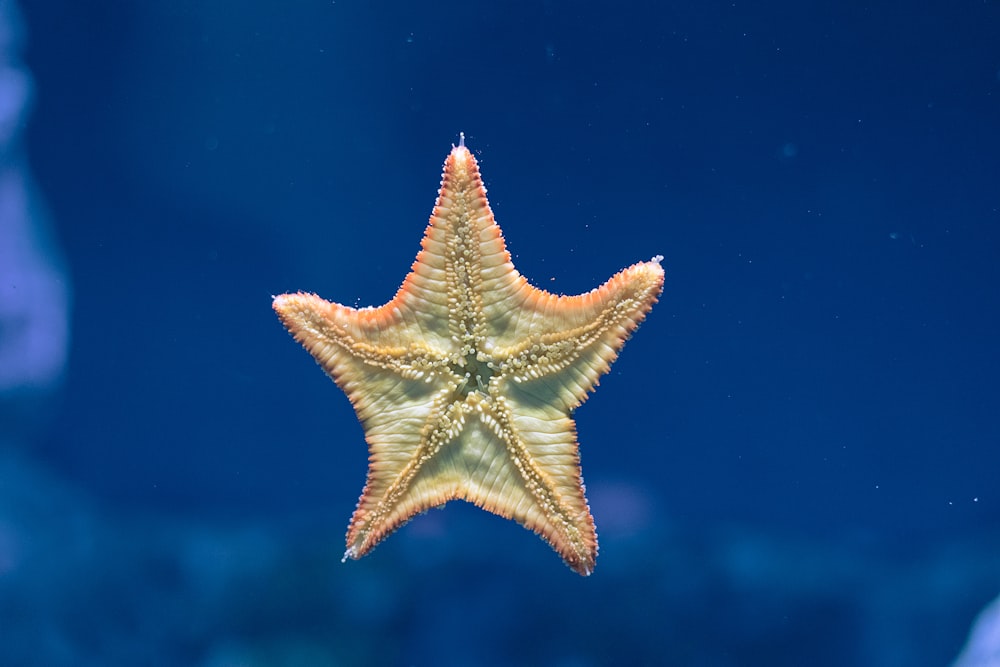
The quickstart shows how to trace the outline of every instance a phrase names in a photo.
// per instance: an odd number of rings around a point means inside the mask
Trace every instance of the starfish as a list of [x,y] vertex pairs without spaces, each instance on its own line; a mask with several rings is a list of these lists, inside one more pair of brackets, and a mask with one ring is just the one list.
[[476,159],[464,145],[464,138],[445,160],[440,191],[415,262],[393,299],[381,307],[355,309],[304,293],[276,295],[272,305],[282,322],[349,398],[363,427],[370,452],[367,481],[348,528],[346,558],[358,559],[418,513],[458,498],[534,530],[578,573],[589,576],[595,565],[598,547],[594,522],[585,496],[573,412],[588,396],[661,293],[664,275],[659,256],[622,270],[597,289],[578,296],[559,296],[531,286],[516,270],[489,205]]

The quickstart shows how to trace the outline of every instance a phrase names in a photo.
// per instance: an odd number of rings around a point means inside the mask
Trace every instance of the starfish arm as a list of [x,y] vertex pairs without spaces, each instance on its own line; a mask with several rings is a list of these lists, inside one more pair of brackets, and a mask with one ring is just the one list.
[[481,315],[483,295],[502,283],[502,277],[494,268],[509,265],[510,257],[488,203],[476,160],[463,145],[454,148],[446,160],[438,196],[422,240],[420,252],[394,301],[402,308],[420,315],[425,320],[422,325],[458,348],[458,356],[464,355],[484,337],[485,330]]
[[507,451],[505,459],[513,463],[514,470],[505,473],[506,483],[500,487],[505,493],[471,499],[477,504],[492,512],[514,520],[540,535],[563,559],[568,566],[583,576],[591,574],[595,566],[598,549],[596,528],[585,497],[575,426],[571,418],[545,406],[530,407],[499,395],[494,401],[489,420],[485,420]]
[[406,379],[427,380],[431,375],[444,369],[447,363],[447,356],[410,333],[404,312],[390,303],[380,308],[355,309],[326,301],[314,294],[298,293],[275,296],[272,305],[284,325],[349,396],[354,404],[356,398],[346,385],[352,376],[376,369],[386,370]]
[[598,383],[600,376],[607,372],[626,341],[642,321],[661,293],[664,274],[658,260],[636,264],[618,273],[599,288],[579,296],[557,296],[532,288],[525,293],[524,318],[514,328],[526,328],[518,343],[507,348],[497,348],[492,351],[499,374],[515,385],[522,395],[534,395],[539,402],[557,403],[561,408],[571,410],[579,406]]
[[373,406],[367,411],[366,437],[370,451],[368,478],[348,528],[346,558],[359,558],[371,551],[376,545],[418,513],[459,496],[460,478],[440,463],[446,458],[440,450],[460,435],[464,422],[464,414],[461,406],[448,400],[452,392],[450,388],[438,392],[421,403],[431,405],[430,410],[413,409],[401,419],[398,413],[382,418],[381,406]]

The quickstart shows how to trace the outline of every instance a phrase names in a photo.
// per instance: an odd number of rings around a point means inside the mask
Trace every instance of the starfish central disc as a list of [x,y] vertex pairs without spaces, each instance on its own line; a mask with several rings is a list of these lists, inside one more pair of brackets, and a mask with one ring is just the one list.
[[488,384],[493,375],[489,362],[479,358],[475,351],[471,351],[464,358],[459,366],[452,368],[453,372],[461,376],[464,372],[465,380],[459,392],[463,399],[472,391],[486,392]]

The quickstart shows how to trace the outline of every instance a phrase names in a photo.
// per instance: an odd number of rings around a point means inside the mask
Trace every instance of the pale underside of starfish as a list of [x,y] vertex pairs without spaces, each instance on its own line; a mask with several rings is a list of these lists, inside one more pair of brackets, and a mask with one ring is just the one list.
[[453,148],[445,163],[441,188],[417,258],[395,297],[382,307],[354,309],[305,293],[277,295],[272,303],[282,322],[348,396],[364,429],[370,453],[367,481],[348,528],[346,558],[360,558],[416,514],[454,499],[463,499],[500,516],[513,519],[542,536],[574,570],[586,576],[595,568],[597,535],[584,492],[573,412],[585,400],[661,293],[664,275],[659,257],[624,269],[598,288],[579,296],[558,296],[531,286],[516,270],[490,208],[476,161],[463,144]]

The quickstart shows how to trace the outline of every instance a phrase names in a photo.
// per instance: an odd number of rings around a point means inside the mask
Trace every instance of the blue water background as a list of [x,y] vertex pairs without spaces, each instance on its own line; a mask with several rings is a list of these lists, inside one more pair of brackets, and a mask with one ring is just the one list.
[[[73,654],[66,664],[143,664],[598,665],[943,665],[956,656],[975,613],[1000,591],[1000,388],[1000,6],[994,2],[437,2],[51,2],[26,2],[26,58],[37,87],[26,147],[69,265],[74,301],[66,387],[30,456],[70,497],[64,504],[87,517],[93,548],[66,567],[80,573],[37,614],[57,629],[37,636],[43,655]],[[349,402],[284,331],[270,309],[270,295],[302,289],[348,305],[379,305],[392,297],[413,260],[436,193],[442,162],[461,131],[478,160],[517,268],[535,285],[565,294],[587,291],[632,262],[664,255],[665,293],[590,401],[577,412],[584,475],[602,546],[595,574],[583,580],[530,532],[459,502],[417,518],[361,561],[341,564],[342,536],[363,484],[368,453]],[[60,570],[59,539],[52,538],[53,570]]]

